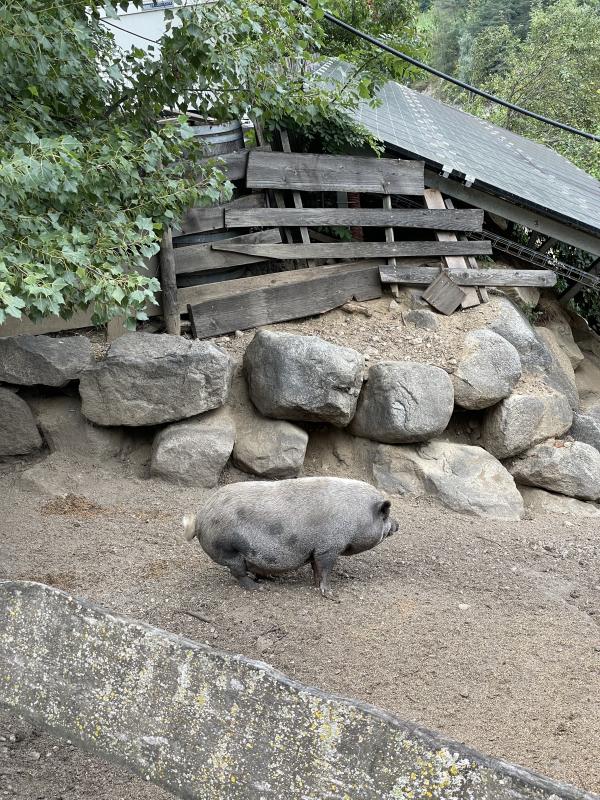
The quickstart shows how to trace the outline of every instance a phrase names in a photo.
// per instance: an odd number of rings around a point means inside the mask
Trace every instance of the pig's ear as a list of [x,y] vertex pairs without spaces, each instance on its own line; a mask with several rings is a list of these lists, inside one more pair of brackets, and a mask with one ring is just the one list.
[[381,504],[379,508],[379,513],[386,519],[389,515],[391,506],[391,502],[388,500],[384,500]]

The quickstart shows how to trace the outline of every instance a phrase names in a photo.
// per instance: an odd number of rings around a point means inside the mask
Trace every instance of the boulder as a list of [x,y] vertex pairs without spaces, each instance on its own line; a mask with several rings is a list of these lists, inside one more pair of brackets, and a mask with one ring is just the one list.
[[38,425],[51,452],[60,453],[80,461],[95,461],[114,458],[120,455],[125,443],[123,428],[107,428],[94,425],[81,414],[81,400],[77,397],[57,396],[37,398],[31,401],[31,406]]
[[[503,288],[502,293],[518,305],[527,309],[535,309],[539,302],[541,293],[539,289],[535,287],[511,287],[507,288]],[[514,269],[514,266],[505,265],[507,269]],[[501,266],[496,261],[495,267]]]
[[544,327],[536,327],[536,334],[545,345],[550,355],[551,361],[545,369],[545,383],[553,389],[565,395],[574,411],[578,410],[580,402],[576,383],[574,370],[569,357],[562,349],[553,331]]
[[521,361],[516,348],[504,338],[489,330],[475,330],[466,335],[463,350],[459,357],[457,366],[452,376],[452,381],[454,388],[455,402],[464,408],[476,410],[488,407],[509,396],[521,377]]
[[575,413],[573,419],[573,423],[568,433],[574,440],[586,443],[600,451],[600,406],[592,410],[594,413]]
[[542,489],[525,486],[519,486],[526,509],[533,514],[559,514],[580,517],[600,517],[600,508],[593,503],[579,500],[571,497],[546,491]]
[[600,405],[600,359],[590,352],[585,352],[585,356],[575,373],[575,379],[579,394],[582,408],[586,409],[594,405]]
[[411,325],[417,328],[429,330],[436,330],[439,326],[439,320],[437,315],[432,311],[425,309],[416,308],[402,313],[402,318],[405,325]]
[[200,486],[208,488],[216,486],[222,471],[232,452],[235,438],[235,427],[228,411],[224,409],[219,409],[193,419],[169,425],[156,435],[152,450],[151,473],[173,483]]
[[452,383],[447,373],[438,367],[414,362],[382,362],[370,368],[367,379],[361,391],[355,416],[349,429],[353,434],[380,442],[395,443],[420,442],[429,440],[444,431],[452,415],[454,399]]
[[233,452],[233,463],[245,472],[267,478],[287,478],[296,477],[302,469],[308,441],[308,434],[297,426],[284,421],[265,419],[257,415],[246,419],[236,427],[236,437]]
[[19,455],[28,454],[42,447],[42,440],[36,425],[35,419],[29,406],[19,395],[10,390],[0,387],[0,456]]
[[72,380],[78,379],[83,371],[93,366],[94,360],[90,341],[86,337],[78,336],[59,338],[43,335],[21,335],[12,337],[0,337],[0,381],[21,385],[40,385],[60,387]]
[[518,352],[521,360],[523,371],[538,371],[546,369],[551,363],[551,357],[546,347],[536,334],[533,328],[523,313],[519,311],[509,299],[504,297],[496,297],[493,302],[493,308],[496,314],[495,318],[489,323],[488,328],[502,337],[512,344]]
[[523,501],[512,477],[500,462],[480,447],[437,441],[433,441],[421,446],[399,446],[379,445],[374,456],[373,473],[375,484],[385,491],[402,495],[429,495],[448,508],[461,513],[503,519],[518,520],[523,514]]
[[95,424],[107,426],[135,426],[159,424],[191,417],[222,405],[227,398],[232,380],[234,363],[230,356],[215,345],[166,334],[132,333],[121,337],[112,344],[105,360],[83,374],[80,381],[83,414]]
[[505,462],[507,468],[519,483],[545,489],[569,496],[593,501],[600,497],[600,454],[593,446],[580,442],[567,442],[551,439],[528,449],[523,453]]
[[573,412],[566,397],[558,393],[549,391],[544,394],[524,393],[512,394],[490,410],[485,417],[482,428],[482,444],[487,450],[500,459],[515,455],[549,438],[565,434],[572,424]]
[[316,421],[325,421],[341,427],[347,425],[353,417],[363,378],[364,360],[362,355],[352,349],[331,344],[315,336],[306,336],[262,330],[256,334],[246,351],[244,361],[251,400],[264,416],[281,419]]

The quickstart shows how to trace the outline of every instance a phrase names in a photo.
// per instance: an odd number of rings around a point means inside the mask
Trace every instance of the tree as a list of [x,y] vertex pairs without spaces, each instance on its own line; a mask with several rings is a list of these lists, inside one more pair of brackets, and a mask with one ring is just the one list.
[[[541,114],[595,134],[600,134],[600,7],[585,0],[556,0],[551,5],[535,7],[532,12],[530,28],[525,40],[505,34],[501,37],[505,53],[503,70],[488,81],[485,88],[497,96]],[[600,144],[560,130],[510,110],[482,101],[470,109],[493,122],[551,147],[600,180]]]
[[[365,32],[414,57],[421,58],[425,53],[425,45],[417,25],[419,7],[415,0],[329,0],[326,10],[361,31]],[[368,90],[372,91],[381,82],[387,80],[404,80],[415,76],[415,68],[395,56],[389,55],[362,40],[355,35],[331,24],[327,26],[323,47],[324,54],[339,57],[357,65],[356,74],[369,81]]]
[[[129,328],[145,317],[144,308],[159,285],[145,273],[146,260],[158,251],[162,230],[191,206],[208,204],[228,195],[231,189],[216,161],[201,161],[204,152],[180,112],[191,108],[219,122],[249,114],[269,129],[284,119],[297,127],[318,126],[320,121],[336,118],[335,139],[365,140],[365,133],[349,120],[348,111],[358,103],[358,88],[322,84],[307,66],[314,62],[322,41],[319,0],[306,9],[288,0],[243,0],[181,5],[168,12],[169,31],[154,52],[120,52],[98,13],[81,0],[55,4],[40,0],[22,0],[0,6],[0,62],[3,77],[0,90],[0,325],[7,315],[35,318],[51,314],[69,317],[76,309],[92,305],[94,324],[125,314]],[[176,121],[160,123],[165,108]]]

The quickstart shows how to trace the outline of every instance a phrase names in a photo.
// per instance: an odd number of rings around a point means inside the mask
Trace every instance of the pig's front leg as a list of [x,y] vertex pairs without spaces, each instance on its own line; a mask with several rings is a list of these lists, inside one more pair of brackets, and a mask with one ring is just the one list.
[[311,561],[313,571],[315,586],[318,586],[323,597],[330,600],[336,600],[329,584],[329,579],[338,556],[338,552],[325,552],[327,553],[313,554]]

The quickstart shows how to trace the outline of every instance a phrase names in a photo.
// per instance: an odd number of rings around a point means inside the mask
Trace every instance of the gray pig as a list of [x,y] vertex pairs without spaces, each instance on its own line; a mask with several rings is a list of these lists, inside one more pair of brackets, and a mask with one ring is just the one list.
[[198,514],[185,516],[183,520],[186,540],[190,541],[196,536],[204,550],[216,563],[228,567],[243,588],[256,588],[256,576],[269,576],[297,569],[308,563],[312,565],[315,583],[324,597],[331,599],[333,595],[329,585],[329,578],[338,555],[348,556],[371,549],[398,529],[398,523],[390,517],[390,502],[371,486],[360,481],[328,477],[305,478],[267,482],[257,481],[230,484],[216,491]]

